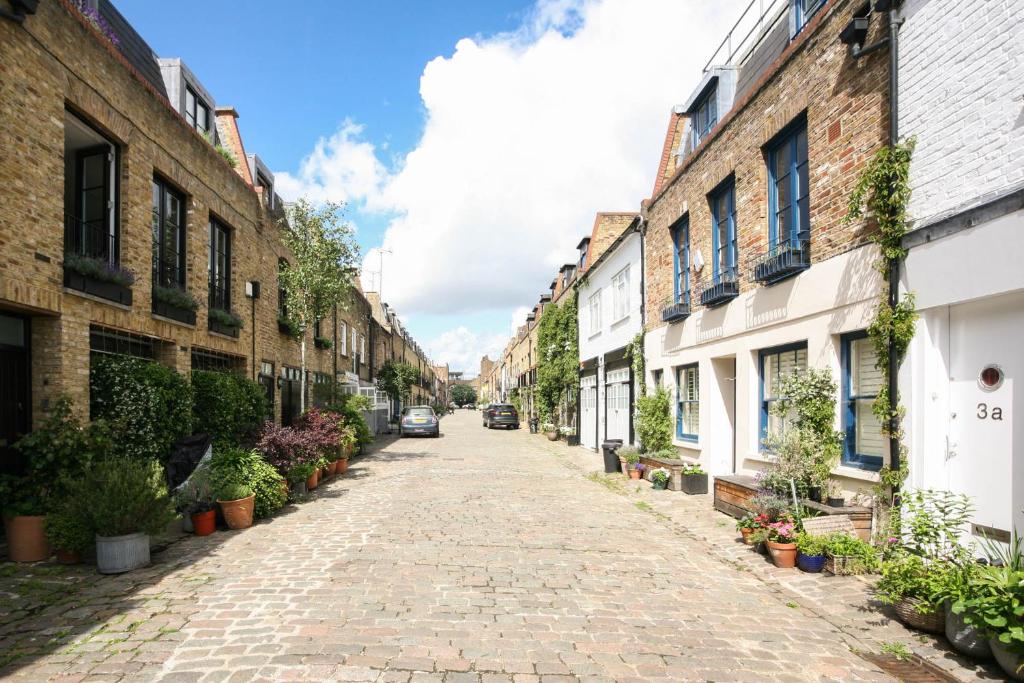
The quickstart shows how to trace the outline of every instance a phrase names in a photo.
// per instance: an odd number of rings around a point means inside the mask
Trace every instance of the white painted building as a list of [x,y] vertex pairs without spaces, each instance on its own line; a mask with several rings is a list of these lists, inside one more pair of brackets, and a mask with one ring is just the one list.
[[626,356],[626,348],[643,328],[643,271],[640,221],[638,216],[593,263],[588,264],[583,278],[578,286],[578,332],[581,367],[579,443],[586,448],[597,449],[605,439],[621,439],[624,444],[634,443],[633,410],[636,392],[636,382],[630,361]]
[[915,293],[920,320],[900,376],[901,393],[908,410],[905,426],[911,486],[947,489],[971,494],[977,508],[973,523],[1003,532],[1024,531],[1024,422],[1015,426],[1014,410],[1024,410],[1024,2],[959,3],[952,0],[907,0],[901,11],[905,20],[900,33],[899,134],[918,140],[910,169],[912,230],[904,243],[910,250],[902,271],[901,288]]

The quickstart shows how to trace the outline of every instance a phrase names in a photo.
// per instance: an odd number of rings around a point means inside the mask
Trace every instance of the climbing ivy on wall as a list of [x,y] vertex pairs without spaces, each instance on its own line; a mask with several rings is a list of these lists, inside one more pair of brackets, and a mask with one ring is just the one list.
[[577,294],[573,290],[560,305],[552,304],[545,308],[538,325],[537,351],[538,355],[536,391],[535,395],[541,419],[558,424],[560,420],[559,406],[570,407],[574,405],[579,384],[579,366],[577,324]]
[[[907,207],[910,198],[909,167],[916,141],[912,139],[883,148],[876,153],[862,173],[849,199],[846,222],[865,217],[865,208],[878,226],[871,239],[880,246],[881,258],[876,265],[888,282],[891,266],[905,258],[908,252],[901,242],[907,231]],[[888,390],[888,357],[890,350],[896,355],[897,367],[902,363],[914,333],[917,316],[912,292],[907,292],[893,307],[886,292],[879,299],[872,322],[868,327],[868,335],[876,354],[876,367],[883,376],[882,388],[873,404],[873,412],[882,426],[882,433],[888,437],[895,437],[900,443],[898,456],[901,466],[906,462],[906,449],[902,442],[903,433],[901,423],[905,410],[899,405],[899,396],[890,397]],[[893,468],[891,462],[883,467],[880,476],[882,488],[890,490],[899,486],[909,473],[905,466]]]
[[638,378],[638,387],[640,396],[646,395],[646,368],[644,350],[644,332],[640,331],[635,336],[626,347],[626,355],[630,360],[634,376]]

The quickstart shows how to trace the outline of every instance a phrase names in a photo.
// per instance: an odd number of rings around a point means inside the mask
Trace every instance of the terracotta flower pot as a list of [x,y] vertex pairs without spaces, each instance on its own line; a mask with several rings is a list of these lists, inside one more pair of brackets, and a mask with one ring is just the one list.
[[58,563],[64,565],[73,565],[81,562],[80,556],[77,552],[69,550],[57,549],[55,553]]
[[629,478],[635,480],[639,480],[641,477],[641,471],[634,468],[629,468]]
[[306,481],[306,487],[307,491],[315,490],[317,488],[319,481],[319,472],[315,470],[309,477]]
[[242,529],[250,527],[253,521],[255,493],[246,498],[229,501],[217,500],[220,506],[226,523],[232,529]]
[[348,468],[348,458],[344,458],[337,461],[337,474],[342,475],[346,473]]
[[27,515],[4,518],[5,530],[8,546],[9,559],[16,562],[34,562],[49,559],[50,550],[44,528],[45,516]]
[[796,564],[797,547],[795,543],[779,543],[770,540],[766,542],[768,550],[774,564],[780,568],[793,568]]
[[197,513],[190,515],[195,536],[205,536],[214,533],[216,526],[216,510],[207,510],[209,511]]
[[355,446],[350,444],[343,447],[344,456],[349,459],[353,455],[355,450]]
[[745,528],[740,530],[740,531],[744,545],[754,545],[753,535],[755,530],[751,529]]
[[558,438],[558,432],[554,431],[548,431],[550,432],[545,432],[545,435],[549,441],[556,441]]
[[334,476],[337,472],[338,464],[339,460],[335,460],[328,463],[328,467],[327,468],[329,476]]

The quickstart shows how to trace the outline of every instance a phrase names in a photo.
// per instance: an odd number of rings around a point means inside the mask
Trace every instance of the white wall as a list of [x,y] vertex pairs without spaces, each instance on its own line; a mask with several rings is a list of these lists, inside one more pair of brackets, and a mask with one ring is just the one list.
[[981,199],[1024,184],[1024,60],[1024,3],[1019,0],[906,0],[901,13],[906,20],[900,31],[900,80],[899,97],[901,137],[917,136],[917,146],[911,163],[912,196],[909,213],[921,224],[976,203]]
[[[642,279],[640,236],[634,232],[627,236],[614,251],[606,254],[602,262],[587,271],[587,282],[578,289],[579,346],[580,360],[586,360],[623,347],[629,343],[642,329],[641,319]],[[614,320],[612,278],[628,265],[629,269],[629,303],[627,316],[619,320]],[[599,333],[592,335],[590,331],[590,296],[599,292],[601,300],[601,324]]]

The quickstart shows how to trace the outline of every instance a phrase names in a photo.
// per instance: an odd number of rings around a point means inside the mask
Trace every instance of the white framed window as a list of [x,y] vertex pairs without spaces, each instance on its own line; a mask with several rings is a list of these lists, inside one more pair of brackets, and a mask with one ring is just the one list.
[[357,353],[358,345],[358,334],[356,329],[352,327],[351,332],[351,345],[352,355],[355,355]]
[[613,321],[618,321],[628,316],[630,303],[629,284],[630,273],[628,265],[612,278],[613,299]]
[[590,296],[589,300],[590,334],[593,335],[600,332],[602,323],[601,318],[601,293],[600,290]]
[[347,323],[343,321],[340,322],[339,331],[340,350],[341,355],[348,355],[347,334]]
[[366,340],[364,335],[360,335],[359,354],[364,363],[366,356],[365,348],[365,344]]
[[699,366],[695,364],[679,367],[677,374],[677,417],[676,434],[679,439],[693,441],[697,441],[699,434]]
[[807,346],[806,341],[794,344],[762,350],[760,354],[761,378],[761,417],[762,439],[771,436],[779,436],[787,429],[792,417],[776,415],[772,409],[773,404],[781,398],[781,384],[783,379],[789,375],[804,372],[807,367]]

